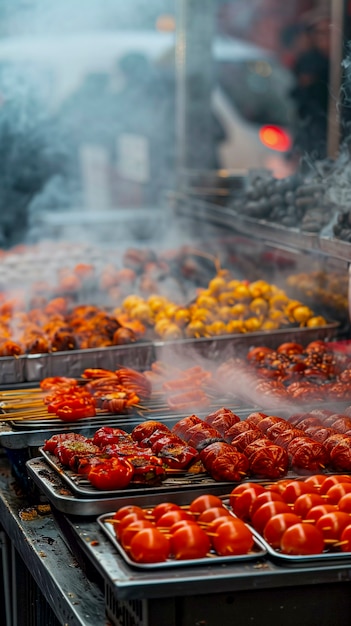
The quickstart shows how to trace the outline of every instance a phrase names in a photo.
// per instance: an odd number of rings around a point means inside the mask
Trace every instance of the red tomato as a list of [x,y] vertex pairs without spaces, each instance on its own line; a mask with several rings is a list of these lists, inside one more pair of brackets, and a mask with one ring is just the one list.
[[169,528],[169,533],[172,534],[178,530],[179,528],[183,528],[185,526],[194,525],[198,525],[196,521],[194,520],[188,519],[184,519],[176,522]]
[[206,510],[199,516],[197,520],[199,524],[206,524],[210,523],[215,519],[221,516],[227,516],[232,517],[232,515],[227,509],[222,506],[218,507],[213,507]]
[[320,488],[320,492],[322,495],[327,493],[330,488],[334,485],[341,482],[345,483],[346,482],[351,482],[351,476],[342,474],[338,475],[336,475],[328,476],[323,483]]
[[119,540],[125,550],[129,550],[131,540],[134,535],[141,530],[145,528],[150,528],[155,526],[151,521],[144,519],[139,519],[127,525],[127,527],[123,528],[119,536]]
[[295,501],[292,509],[294,513],[298,515],[303,519],[304,519],[308,512],[311,508],[320,504],[322,505],[325,503],[325,499],[320,495],[316,493],[306,493],[299,496]]
[[170,502],[162,502],[154,507],[152,511],[153,516],[156,521],[165,513],[172,510],[181,510],[181,507],[177,504]]
[[191,503],[189,509],[193,513],[200,514],[204,511],[210,508],[215,507],[222,507],[222,500],[218,496],[211,494],[204,494],[194,499]]
[[258,484],[253,487],[250,487],[238,494],[231,494],[229,500],[234,513],[238,517],[243,520],[249,520],[250,518],[249,512],[253,501],[257,498],[259,494],[264,492],[265,488]]
[[210,540],[206,533],[199,525],[192,523],[177,529],[172,535],[170,542],[171,548],[171,552],[175,559],[179,560],[203,558],[209,552],[211,545]]
[[297,515],[293,513],[279,513],[270,518],[264,528],[263,535],[264,539],[275,549],[279,549],[281,541],[282,536],[286,529],[291,526],[300,522],[301,518]]
[[176,510],[169,510],[156,520],[156,526],[160,528],[169,528],[178,521],[183,520],[193,519],[190,513],[180,508]]
[[350,515],[347,513],[339,511],[336,511],[327,513],[319,518],[316,523],[316,527],[321,531],[324,537],[325,541],[331,542],[332,541],[338,541],[344,528],[350,524],[351,520]]
[[306,523],[297,523],[286,529],[281,538],[281,550],[284,554],[295,555],[310,555],[322,553],[324,548],[324,540],[322,532],[312,524]]
[[123,517],[118,522],[118,524],[114,524],[115,532],[116,535],[118,539],[120,539],[123,533],[125,528],[126,528],[132,523],[141,519],[145,519],[145,517],[143,517],[137,512],[133,512],[126,515]]
[[228,520],[218,525],[213,537],[213,546],[219,556],[227,556],[243,554],[247,554],[253,547],[254,541],[252,533],[245,523],[238,519],[228,519]]
[[319,490],[321,486],[324,482],[326,480],[326,476],[322,474],[315,474],[310,476],[304,480],[305,483],[316,487]]
[[170,552],[170,543],[168,538],[155,527],[150,528],[145,528],[136,533],[131,540],[129,550],[129,554],[134,561],[140,563],[153,563],[166,561]]
[[291,479],[281,479],[269,485],[267,488],[270,491],[276,492],[280,494],[291,481]]
[[293,504],[297,498],[301,495],[305,493],[316,493],[316,486],[305,483],[307,482],[296,480],[291,480],[286,486],[283,490],[281,494],[284,501],[290,504]]
[[111,458],[105,462],[92,467],[87,475],[88,479],[95,488],[102,490],[113,490],[122,489],[128,486],[133,476],[134,470],[132,464],[125,459]]
[[351,492],[351,482],[341,483],[337,483],[328,489],[326,494],[327,498],[327,502],[333,504],[338,504],[341,498],[346,494]]
[[341,547],[342,552],[351,552],[351,524],[350,524],[343,529],[340,539]]
[[308,512],[306,516],[306,520],[309,521],[316,523],[319,518],[324,515],[330,512],[333,512],[338,510],[338,506],[336,505],[329,504],[326,504],[322,505],[317,505],[311,508]]
[[232,495],[236,496],[235,495],[241,493],[247,489],[252,488],[257,488],[257,487],[261,488],[262,486],[257,483],[247,481],[249,482],[241,483],[232,489],[231,494]]
[[255,529],[262,535],[266,524],[272,516],[281,513],[286,513],[290,512],[290,507],[285,502],[277,501],[272,501],[264,504],[259,507],[255,512],[252,518],[252,524]]
[[282,496],[278,493],[274,491],[267,491],[265,492],[260,494],[253,502],[250,508],[249,514],[251,519],[255,512],[261,505],[267,503],[265,502],[279,501],[283,502]]
[[351,493],[347,493],[341,497],[339,501],[337,506],[340,511],[345,512],[351,514]]
[[146,514],[144,510],[140,507],[136,505],[125,505],[119,509],[114,513],[113,518],[117,520],[120,520],[127,515],[131,513],[136,513],[140,514],[140,517],[145,517]]

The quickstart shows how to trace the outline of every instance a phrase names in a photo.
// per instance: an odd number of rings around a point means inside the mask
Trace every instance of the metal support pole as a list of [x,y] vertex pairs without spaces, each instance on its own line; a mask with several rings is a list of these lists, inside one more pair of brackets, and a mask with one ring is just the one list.
[[212,43],[214,31],[214,22],[215,2],[211,0],[179,0],[177,7],[176,60],[176,107],[177,167],[178,173],[187,169],[213,169],[213,152],[214,148],[213,129],[213,120],[211,112],[211,96],[213,88],[213,66]]
[[331,26],[330,39],[330,60],[329,83],[328,123],[327,150],[328,156],[332,158],[336,158],[338,154],[340,145],[340,122],[338,110],[340,101],[342,82],[343,37],[344,33],[344,21],[345,19],[344,0],[331,0],[330,17]]

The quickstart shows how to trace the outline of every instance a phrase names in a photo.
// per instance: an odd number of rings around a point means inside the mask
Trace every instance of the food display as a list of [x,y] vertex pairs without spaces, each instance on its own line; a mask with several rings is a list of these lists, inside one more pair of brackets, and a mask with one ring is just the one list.
[[124,315],[126,320],[138,320],[154,330],[155,335],[165,340],[185,338],[208,337],[230,334],[275,330],[280,328],[303,327],[314,328],[326,325],[326,320],[300,301],[289,298],[284,290],[263,280],[251,282],[234,278],[228,270],[218,270],[217,274],[209,282],[207,288],[202,289],[190,305],[179,306],[168,298],[152,294],[146,299],[136,295],[127,296],[123,301],[119,315]]
[[212,559],[220,563],[256,559],[264,556],[265,552],[261,544],[247,525],[231,513],[218,496],[206,493],[192,500],[186,505],[179,505],[170,501],[163,501],[151,508],[143,508],[131,505],[121,507],[116,511],[99,517],[98,522],[124,559],[134,567],[169,567],[189,565],[208,565]]
[[259,534],[267,547],[268,553],[279,561],[286,564],[306,562],[316,557],[322,561],[340,557],[350,557],[351,545],[351,475],[338,474],[330,475],[312,474],[307,478],[282,480],[270,485],[256,483],[235,487],[229,496],[229,500],[233,513],[247,523]]
[[253,347],[244,358],[232,359],[222,363],[216,371],[216,377],[223,389],[230,387],[236,389],[245,383],[247,393],[268,401],[277,401],[283,403],[316,403],[326,401],[349,401],[351,397],[349,384],[351,363],[348,355],[333,350],[332,345],[316,339],[305,346],[296,342],[283,342],[275,350],[264,345]]

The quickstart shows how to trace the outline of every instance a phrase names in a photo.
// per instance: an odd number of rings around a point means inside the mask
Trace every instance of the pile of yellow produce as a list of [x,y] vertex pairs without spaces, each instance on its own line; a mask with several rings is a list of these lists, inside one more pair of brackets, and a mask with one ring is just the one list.
[[193,302],[187,306],[182,306],[161,295],[150,295],[146,300],[138,295],[129,295],[124,299],[120,308],[115,310],[116,316],[122,315],[131,320],[138,320],[148,328],[152,328],[157,336],[165,340],[188,338],[210,337],[231,334],[268,331],[286,327],[316,327],[323,326],[328,322],[321,316],[317,315],[307,306],[297,300],[290,299],[282,289],[263,280],[252,282],[234,279],[227,270],[219,270],[205,289],[200,290]]

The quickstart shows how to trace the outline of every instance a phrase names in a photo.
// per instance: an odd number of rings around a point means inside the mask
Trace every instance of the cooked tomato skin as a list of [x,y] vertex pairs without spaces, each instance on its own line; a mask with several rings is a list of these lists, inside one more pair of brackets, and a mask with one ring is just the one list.
[[270,518],[264,528],[263,535],[264,539],[275,549],[279,549],[281,544],[281,540],[282,536],[287,528],[301,521],[301,518],[297,515],[293,513],[279,513]]
[[179,508],[178,510],[172,510],[168,511],[156,520],[156,526],[162,528],[169,528],[175,523],[181,520],[188,519],[193,519],[191,515],[186,511]]
[[170,542],[171,548],[171,552],[176,560],[191,559],[204,558],[209,551],[211,546],[210,540],[205,531],[198,525],[191,523],[189,524],[177,529],[172,535]]
[[91,469],[87,476],[92,485],[98,489],[103,490],[111,490],[122,489],[128,486],[132,479],[134,471],[132,465],[125,459],[110,458],[109,460],[91,468]]
[[220,507],[212,507],[202,512],[200,516],[199,516],[197,520],[199,524],[206,524],[210,523],[217,518],[221,516],[227,516],[232,518],[233,517],[231,513],[225,508],[222,506],[218,506]]
[[206,510],[215,506],[222,506],[222,500],[217,496],[213,494],[203,494],[192,501],[190,505],[189,509],[192,513],[199,514]]
[[322,505],[326,503],[323,497],[317,493],[307,493],[305,494],[301,494],[295,501],[293,505],[293,512],[299,516],[304,519],[310,509],[318,505]]
[[213,538],[213,546],[219,556],[227,556],[243,554],[247,554],[252,548],[254,544],[254,540],[251,532],[245,523],[238,519],[228,519],[228,520],[217,526],[215,534]]
[[129,548],[129,554],[133,560],[139,563],[153,563],[166,561],[170,553],[170,543],[168,538],[156,528],[146,528],[139,531],[132,537]]
[[259,494],[264,492],[265,488],[258,484],[245,490],[238,494],[231,494],[229,498],[231,506],[235,515],[237,515],[240,519],[245,520],[249,520],[250,516],[249,512],[252,504]]
[[138,519],[126,526],[122,531],[119,537],[119,540],[125,550],[129,550],[131,540],[136,533],[145,528],[151,528],[154,526],[152,522],[148,520],[144,519]]
[[265,526],[271,517],[279,513],[286,513],[290,512],[290,508],[285,502],[281,501],[270,501],[272,502],[267,502],[259,507],[255,512],[252,518],[251,522],[254,528],[261,534],[263,534]]
[[302,522],[289,527],[284,533],[281,540],[281,549],[284,554],[295,555],[305,555],[322,554],[324,547],[324,540],[322,532],[312,524]]
[[152,510],[152,515],[156,521],[163,515],[169,511],[176,510],[181,510],[181,508],[178,504],[171,502],[164,502],[157,504]]
[[349,514],[344,512],[337,511],[327,513],[319,518],[316,523],[316,527],[321,531],[323,535],[325,540],[329,540],[338,541],[341,535],[344,528],[350,524],[350,518]]
[[340,539],[341,543],[341,550],[344,552],[351,552],[351,524],[347,526],[346,526],[342,532]]

